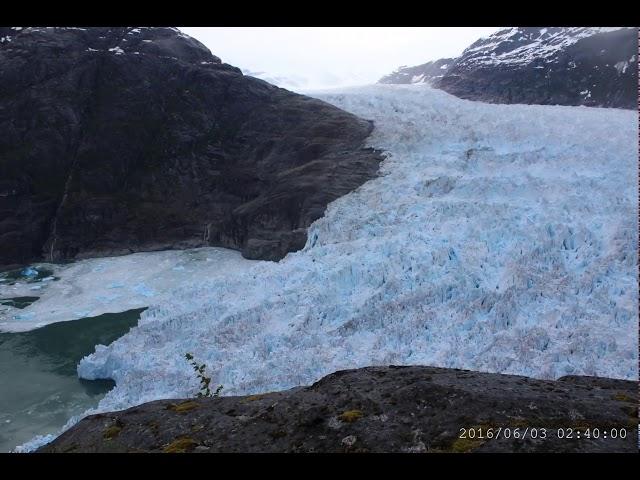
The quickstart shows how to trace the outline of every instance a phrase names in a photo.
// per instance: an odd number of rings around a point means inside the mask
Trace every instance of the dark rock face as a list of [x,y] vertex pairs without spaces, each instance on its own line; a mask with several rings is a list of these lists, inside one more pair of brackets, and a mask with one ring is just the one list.
[[421,65],[410,67],[405,66],[401,67],[394,72],[381,78],[378,83],[385,84],[408,84],[423,83],[432,84],[435,80],[440,78],[445,75],[448,70],[456,60],[452,58],[444,58],[436,61],[432,61]]
[[1,28],[0,33],[0,258],[0,268],[40,259],[61,260],[150,250],[211,245],[240,249],[246,257],[276,260],[305,244],[307,226],[322,215],[327,204],[375,176],[381,155],[362,146],[373,124],[323,102],[283,90],[257,79],[243,76],[239,69],[223,63],[199,42],[172,28]]
[[426,83],[462,98],[493,103],[511,103],[577,105],[637,109],[638,57],[638,28],[609,29],[585,27],[515,27],[500,31],[471,45],[454,61],[445,58],[448,67],[443,76],[433,76],[432,62],[420,67],[402,69],[390,76],[383,78],[379,83]]
[[[124,411],[87,417],[51,443],[40,448],[38,452],[637,452],[637,382],[589,377],[565,377],[556,381],[543,381],[524,377],[428,367],[391,367],[366,368],[336,372],[310,386],[260,395],[151,402]],[[625,438],[612,438],[611,429],[625,430]],[[460,438],[462,428],[474,430],[473,438]],[[558,438],[559,427],[566,433],[565,438]],[[492,429],[494,438],[487,439],[488,429]]]

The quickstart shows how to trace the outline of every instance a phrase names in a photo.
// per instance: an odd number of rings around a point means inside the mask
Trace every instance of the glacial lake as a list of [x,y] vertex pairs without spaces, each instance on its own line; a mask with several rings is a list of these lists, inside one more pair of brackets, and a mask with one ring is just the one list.
[[53,323],[31,331],[15,333],[0,333],[0,452],[7,452],[39,435],[55,433],[73,416],[97,405],[101,398],[114,386],[114,382],[109,380],[88,381],[78,378],[76,368],[80,359],[93,352],[97,344],[107,345],[128,332],[130,328],[136,325],[144,308],[138,308],[119,313],[108,313],[97,316],[62,322]]

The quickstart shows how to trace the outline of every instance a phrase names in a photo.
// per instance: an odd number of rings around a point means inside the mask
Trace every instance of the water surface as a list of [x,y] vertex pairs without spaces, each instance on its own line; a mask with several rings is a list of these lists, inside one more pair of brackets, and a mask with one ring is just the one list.
[[0,333],[0,452],[6,452],[38,435],[57,432],[71,417],[97,405],[99,401],[115,384],[109,380],[89,381],[77,378],[76,368],[80,359],[93,352],[97,344],[107,345],[128,332],[130,328],[136,325],[144,308],[138,308],[119,313],[109,313],[93,317],[51,324],[28,332],[12,333]]

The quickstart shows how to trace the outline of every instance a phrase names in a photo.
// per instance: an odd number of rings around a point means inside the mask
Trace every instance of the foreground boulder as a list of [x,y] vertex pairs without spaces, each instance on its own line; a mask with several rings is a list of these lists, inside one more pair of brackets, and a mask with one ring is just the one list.
[[472,44],[458,58],[440,60],[413,67],[403,67],[381,79],[378,83],[402,84],[425,83],[462,98],[493,103],[503,103],[576,105],[637,109],[638,63],[638,28],[562,27],[514,27],[501,30]]
[[381,155],[362,146],[373,124],[321,101],[293,93],[245,75],[237,68],[223,63],[203,45],[173,28],[44,28],[0,27],[0,252],[0,269],[37,260],[55,261],[172,248],[222,246],[241,250],[246,257],[275,260],[305,245],[307,225],[323,215],[326,205],[375,176]]
[[[51,443],[40,448],[40,452],[503,452],[637,452],[637,382],[593,377],[565,377],[553,382],[524,377],[420,366],[400,367],[389,366],[340,371],[327,376],[311,386],[251,396],[155,401],[122,411],[87,417]],[[462,428],[475,433],[460,439]],[[490,428],[495,438],[477,438],[487,436]],[[559,438],[558,429],[565,433],[565,438]],[[612,438],[612,429],[616,430],[617,438]],[[501,427],[500,439],[495,437]]]

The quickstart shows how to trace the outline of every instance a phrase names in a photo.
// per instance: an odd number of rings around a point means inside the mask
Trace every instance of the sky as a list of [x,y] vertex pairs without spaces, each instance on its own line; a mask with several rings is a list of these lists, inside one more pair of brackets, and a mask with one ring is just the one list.
[[243,71],[295,90],[319,89],[373,83],[403,65],[412,66],[445,57],[457,56],[474,41],[497,31],[501,27],[179,27],[181,31],[199,40],[224,62],[240,67]]

